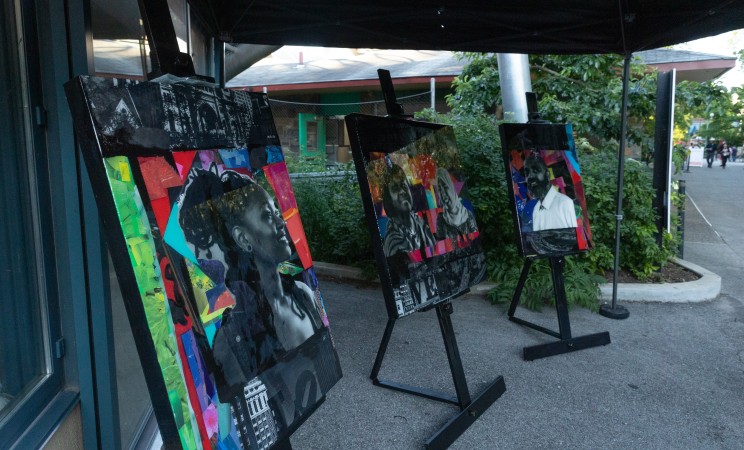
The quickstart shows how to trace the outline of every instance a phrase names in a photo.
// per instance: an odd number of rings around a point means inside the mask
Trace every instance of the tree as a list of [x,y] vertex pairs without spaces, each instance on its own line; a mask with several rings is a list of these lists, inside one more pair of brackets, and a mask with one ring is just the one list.
[[[533,90],[539,98],[539,109],[545,119],[558,123],[571,122],[577,135],[585,137],[594,145],[601,145],[609,140],[615,140],[619,137],[622,84],[622,58],[618,55],[530,55],[530,66]],[[485,111],[494,112],[500,109],[501,99],[496,54],[461,53],[461,57],[471,61],[453,83],[455,92],[447,98],[448,103],[456,114],[472,114]],[[655,96],[655,75],[635,59],[631,65],[631,76],[629,94],[629,113],[637,127],[630,128],[628,136],[631,143],[648,144],[648,133],[643,133],[645,119],[653,115]]]
[[[600,146],[619,138],[623,58],[618,55],[529,55],[533,90],[538,95],[540,111],[545,119],[558,123],[571,122],[579,138],[585,138],[594,146]],[[676,85],[675,120],[675,138],[682,140],[689,139],[687,133],[694,119],[699,118],[708,119],[713,113],[713,119],[703,133],[704,137],[724,138],[733,145],[741,145],[743,140],[744,120],[740,98],[744,93],[744,88],[735,88],[730,91],[716,82],[702,82],[682,81]],[[455,114],[497,113],[502,109],[496,54],[461,53],[459,57],[468,59],[469,63],[453,83],[454,92],[447,99]],[[631,63],[628,99],[629,116],[628,141],[646,150],[653,147],[655,105],[656,99],[656,70],[635,59]]]
[[682,136],[684,140],[688,138],[687,132],[694,119],[702,119],[708,123],[696,131],[697,135],[706,138],[724,139],[733,145],[742,145],[741,128],[733,124],[740,124],[742,120],[742,106],[739,98],[742,92],[741,88],[734,88],[730,91],[723,86],[714,82],[708,82],[700,83],[688,81],[681,81],[677,86],[675,108],[675,128],[677,132],[677,137]]
[[744,143],[744,106],[741,101],[741,97],[744,93],[744,89],[740,87],[735,87],[729,92],[725,92],[720,95],[720,98],[716,98],[703,113],[703,117],[710,117],[708,123],[699,130],[698,134],[707,138],[721,139],[725,139],[729,145],[740,146]]

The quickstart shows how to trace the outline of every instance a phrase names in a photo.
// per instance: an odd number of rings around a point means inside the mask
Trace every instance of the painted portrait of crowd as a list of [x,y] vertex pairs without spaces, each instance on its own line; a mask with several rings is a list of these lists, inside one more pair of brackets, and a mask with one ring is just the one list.
[[114,263],[125,296],[140,355],[164,442],[190,449],[266,449],[287,437],[311,414],[342,375],[329,330],[329,324],[295,198],[265,95],[226,91],[207,86],[109,80],[82,77],[67,88],[79,133],[88,138],[85,156],[93,183],[111,196],[101,195],[98,206],[107,225]]
[[353,114],[346,119],[354,154],[358,177],[364,200],[380,273],[388,290],[388,310],[392,317],[400,317],[461,295],[485,276],[485,267],[477,224],[462,175],[459,157],[452,129],[442,125],[399,119]]

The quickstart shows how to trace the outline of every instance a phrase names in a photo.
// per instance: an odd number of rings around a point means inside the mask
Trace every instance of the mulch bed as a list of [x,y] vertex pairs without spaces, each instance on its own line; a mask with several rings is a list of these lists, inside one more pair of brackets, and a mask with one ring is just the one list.
[[[677,264],[670,261],[661,269],[657,272],[653,273],[647,280],[640,280],[627,270],[621,269],[618,274],[618,283],[674,283],[692,281],[699,279],[699,275]],[[613,271],[607,271],[604,276],[608,283],[613,282]]]

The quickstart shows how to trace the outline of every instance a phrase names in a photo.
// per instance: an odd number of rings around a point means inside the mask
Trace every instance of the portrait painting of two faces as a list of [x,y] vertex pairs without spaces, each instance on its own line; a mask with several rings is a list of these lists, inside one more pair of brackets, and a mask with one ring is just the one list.
[[555,256],[572,254],[589,250],[592,246],[591,234],[581,174],[570,125],[540,124],[504,124],[500,125],[505,164],[514,220],[523,256]]
[[266,95],[223,90],[207,85],[176,84],[82,77],[67,89],[74,114],[90,117],[91,129],[79,125],[80,135],[97,137],[87,142],[86,162],[99,191],[99,207],[106,222],[112,254],[132,324],[148,385],[166,447],[267,449],[290,435],[315,409],[342,375],[306,238]]
[[346,118],[358,174],[377,257],[381,278],[389,277],[389,311],[393,317],[400,317],[458,296],[484,279],[486,269],[481,248],[478,227],[467,192],[452,128],[441,125],[390,118],[359,115],[354,114]]

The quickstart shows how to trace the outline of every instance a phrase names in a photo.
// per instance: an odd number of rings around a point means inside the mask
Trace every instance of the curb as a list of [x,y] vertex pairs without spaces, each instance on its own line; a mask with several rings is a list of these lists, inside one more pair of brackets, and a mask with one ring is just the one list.
[[[701,278],[695,281],[675,283],[617,283],[617,300],[628,302],[652,302],[675,303],[705,302],[717,298],[721,290],[721,277],[705,268],[684,260],[673,258],[673,262],[699,275]],[[600,301],[612,301],[612,284],[605,284],[600,286]]]
[[[705,268],[684,260],[673,258],[673,262],[697,274],[702,277],[695,281],[675,283],[617,283],[617,300],[625,302],[652,302],[675,303],[688,303],[709,301],[717,298],[721,290],[721,277]],[[348,266],[322,262],[314,262],[314,268],[317,275],[347,280],[379,283],[378,279],[371,280],[363,277],[361,269]],[[471,288],[470,295],[484,296],[497,285],[495,283],[483,282]],[[602,284],[600,288],[600,302],[612,301],[612,284]]]

